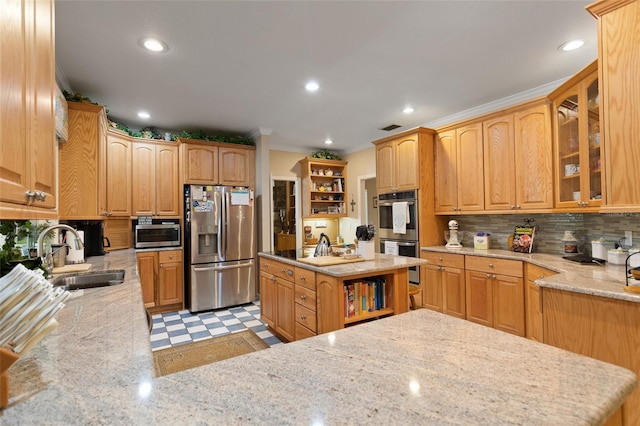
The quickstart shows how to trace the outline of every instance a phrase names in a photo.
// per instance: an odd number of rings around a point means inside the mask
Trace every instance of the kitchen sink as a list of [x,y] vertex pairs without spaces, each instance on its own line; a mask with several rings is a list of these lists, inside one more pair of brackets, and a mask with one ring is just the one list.
[[117,285],[124,282],[125,272],[124,270],[110,270],[106,271],[101,271],[85,272],[69,276],[69,275],[62,276],[58,278],[54,278],[52,282],[54,287],[62,287],[68,290],[75,290],[109,286]]

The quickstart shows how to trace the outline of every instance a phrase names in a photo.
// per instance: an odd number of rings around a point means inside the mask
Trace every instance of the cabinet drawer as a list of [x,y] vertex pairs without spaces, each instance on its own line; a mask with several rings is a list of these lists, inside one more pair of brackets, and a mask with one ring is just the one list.
[[302,305],[311,310],[315,312],[316,310],[316,292],[314,291],[296,284],[295,287],[295,302]]
[[285,263],[272,260],[261,257],[260,260],[260,270],[272,274],[276,276],[293,282],[294,278],[294,267]]
[[299,340],[307,338],[316,336],[316,332],[314,332],[310,330],[306,327],[297,322],[295,324],[295,340]]
[[484,272],[489,273],[506,275],[516,277],[523,277],[523,270],[522,261],[476,256],[465,256],[466,269],[469,270]]
[[303,286],[309,289],[314,290],[316,289],[316,276],[315,272],[299,267],[295,267],[295,283],[299,285]]
[[312,331],[316,333],[316,312],[306,308],[296,302],[295,307],[295,319],[296,323],[303,325]]
[[527,280],[533,281],[550,276],[558,274],[556,272],[536,265],[530,264],[526,264],[527,276]]
[[183,258],[183,254],[182,250],[172,250],[168,251],[159,251],[159,263],[163,263],[182,262]]
[[428,252],[421,252],[421,258],[428,261],[431,265],[453,267],[463,269],[465,263],[464,259],[464,255],[444,253]]

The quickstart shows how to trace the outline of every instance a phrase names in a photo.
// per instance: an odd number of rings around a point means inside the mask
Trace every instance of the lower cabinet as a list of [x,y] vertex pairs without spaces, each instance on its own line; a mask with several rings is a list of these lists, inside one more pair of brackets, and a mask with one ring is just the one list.
[[541,288],[535,284],[535,281],[556,274],[554,271],[531,264],[526,263],[526,287],[525,292],[526,314],[526,337],[539,342],[543,342],[543,322],[542,307]]
[[261,317],[267,325],[271,328],[281,337],[288,341],[295,341],[295,320],[294,291],[294,267],[284,263],[262,258],[260,260],[260,291]]
[[184,291],[183,261],[182,250],[166,250],[164,251],[149,251],[139,252],[136,254],[139,278],[141,284],[144,304],[146,309],[151,313],[169,312],[183,309]]
[[466,315],[464,256],[456,254],[436,253],[424,253],[420,256],[430,264],[421,267],[421,285],[423,292],[423,307],[430,309],[460,318],[465,319]]
[[523,271],[523,266],[521,261],[474,256],[466,256],[465,262],[466,266],[466,318],[471,321],[491,327],[520,336],[525,336],[525,305]]
[[296,266],[295,271],[295,339],[298,340],[316,335],[317,330],[316,281],[316,273]]

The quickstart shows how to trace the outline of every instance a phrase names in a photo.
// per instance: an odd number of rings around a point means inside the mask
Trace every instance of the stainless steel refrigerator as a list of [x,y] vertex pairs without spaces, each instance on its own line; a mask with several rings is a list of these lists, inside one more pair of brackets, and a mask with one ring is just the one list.
[[256,290],[256,263],[255,259],[256,235],[253,192],[250,188],[242,187],[193,185],[184,185],[185,225],[185,289],[187,309],[192,312],[204,311],[247,303],[255,300]]

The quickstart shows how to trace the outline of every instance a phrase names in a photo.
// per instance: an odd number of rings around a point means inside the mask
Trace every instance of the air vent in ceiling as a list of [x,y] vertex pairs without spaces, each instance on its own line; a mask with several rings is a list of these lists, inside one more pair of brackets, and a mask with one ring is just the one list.
[[381,130],[387,131],[391,131],[401,127],[401,126],[396,124],[392,124],[390,125],[389,125],[380,129]]

